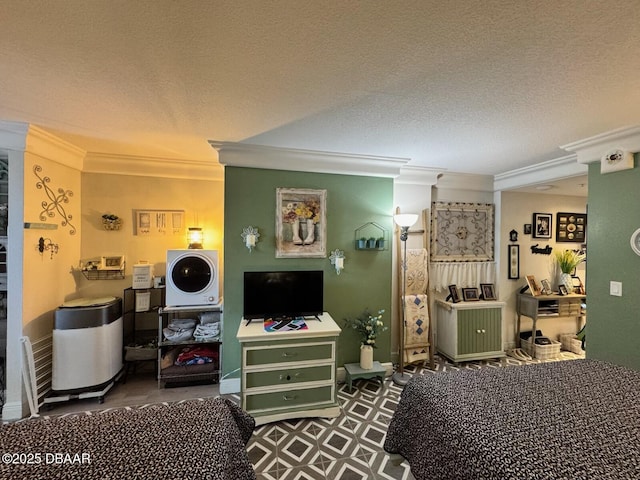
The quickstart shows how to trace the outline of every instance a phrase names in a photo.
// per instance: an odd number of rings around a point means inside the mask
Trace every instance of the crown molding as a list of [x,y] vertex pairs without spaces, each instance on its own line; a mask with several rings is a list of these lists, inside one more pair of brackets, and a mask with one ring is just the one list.
[[86,152],[82,149],[56,136],[37,126],[21,122],[12,122],[2,121],[0,124],[0,143],[4,149],[9,150],[32,154],[55,162],[68,167],[81,171],[83,167],[83,162]]
[[177,159],[93,152],[88,152],[85,158],[83,172],[121,175],[144,176],[167,178],[174,178],[217,181],[224,181],[224,172],[221,166],[210,161],[200,161]]
[[275,147],[231,142],[222,142],[210,140],[209,144],[218,152],[219,162],[224,166],[285,170],[307,172],[394,178],[399,176],[401,167],[410,161],[405,158],[360,155],[343,153]]
[[576,154],[572,154],[529,166],[502,173],[494,176],[493,187],[494,191],[500,191],[529,186],[541,183],[550,182],[555,180],[580,176],[588,174],[588,167],[577,162],[577,158]]
[[26,145],[25,152],[31,153],[56,162],[65,166],[81,171],[83,170],[83,164],[86,153],[86,151],[34,125],[30,125],[26,141]]
[[29,124],[21,122],[0,121],[0,145],[2,145],[2,149],[16,151],[25,151],[26,137],[29,130]]
[[426,167],[404,165],[400,169],[400,175],[394,179],[394,184],[407,184],[431,186],[436,184],[439,178],[446,170]]
[[444,172],[439,177],[435,186],[437,189],[461,189],[470,191],[491,192],[493,191],[493,177],[489,175],[471,174],[455,172]]
[[631,126],[614,130],[561,146],[562,149],[576,153],[578,163],[587,164],[597,162],[610,150],[620,148],[623,150],[636,153],[640,151],[640,126]]

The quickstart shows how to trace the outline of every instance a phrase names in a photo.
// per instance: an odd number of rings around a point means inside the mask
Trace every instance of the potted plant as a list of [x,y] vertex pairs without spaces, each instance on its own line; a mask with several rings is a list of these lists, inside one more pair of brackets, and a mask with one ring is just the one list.
[[357,248],[360,249],[365,249],[366,247],[367,241],[365,237],[361,237],[361,238],[357,240]]
[[376,247],[376,238],[374,237],[370,237],[367,242],[367,248],[371,249],[375,249]]
[[364,369],[371,369],[373,366],[373,348],[376,348],[376,340],[378,335],[388,329],[382,320],[383,310],[379,310],[376,315],[371,315],[368,309],[365,309],[363,313],[352,319],[345,319],[346,326],[354,329],[359,334],[361,343],[360,348],[360,366]]
[[376,247],[381,250],[384,249],[385,244],[385,240],[384,237],[379,237],[376,242]]
[[571,278],[571,274],[577,266],[580,263],[585,260],[586,256],[573,250],[566,249],[566,250],[554,252],[555,259],[561,272],[560,282],[566,287],[570,294],[573,290],[573,283]]

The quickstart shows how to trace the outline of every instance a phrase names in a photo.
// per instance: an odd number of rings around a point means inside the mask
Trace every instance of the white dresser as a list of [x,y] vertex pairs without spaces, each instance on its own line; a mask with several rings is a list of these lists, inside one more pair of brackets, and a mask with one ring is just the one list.
[[255,418],[257,425],[290,418],[315,417],[333,418],[339,415],[340,409],[337,399],[336,374],[336,343],[341,329],[326,311],[320,316],[320,320],[313,318],[304,319],[308,329],[304,330],[280,332],[265,332],[262,320],[254,320],[249,324],[243,319],[238,330],[237,337],[242,349],[241,398],[243,408]]

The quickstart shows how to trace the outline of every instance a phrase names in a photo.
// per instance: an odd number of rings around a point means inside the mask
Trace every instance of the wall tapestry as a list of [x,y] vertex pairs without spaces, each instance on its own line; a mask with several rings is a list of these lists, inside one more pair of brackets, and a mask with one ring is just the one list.
[[64,204],[69,203],[69,198],[73,196],[73,191],[60,188],[57,189],[57,193],[47,185],[52,180],[47,176],[41,176],[42,167],[38,165],[34,165],[33,169],[33,173],[39,180],[36,184],[36,189],[43,189],[49,201],[41,201],[42,210],[39,215],[39,219],[44,222],[49,218],[53,218],[56,213],[62,218],[61,227],[70,226],[69,234],[73,236],[76,232],[76,228],[71,222],[73,216],[65,211]]
[[326,190],[282,188],[277,188],[276,193],[277,198],[276,207],[276,258],[304,257],[317,258],[326,258]]
[[494,260],[494,204],[433,202],[432,206],[431,227],[431,262],[485,262]]

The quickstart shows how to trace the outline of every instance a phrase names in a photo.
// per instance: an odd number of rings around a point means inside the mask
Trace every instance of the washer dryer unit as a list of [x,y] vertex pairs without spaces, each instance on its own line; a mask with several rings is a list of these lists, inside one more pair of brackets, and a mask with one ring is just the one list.
[[101,400],[105,392],[111,387],[123,368],[123,332],[122,299],[115,297],[101,297],[99,298],[82,298],[66,302],[55,311],[52,338],[53,347],[52,358],[52,389],[55,394],[62,392],[70,395],[44,400],[66,400],[78,397],[77,393],[90,391],[96,393],[79,395],[80,398],[99,396]]
[[168,250],[167,255],[166,288],[166,306],[172,306],[214,305],[220,303],[219,290],[218,265],[218,254],[217,250],[184,249],[180,250]]

